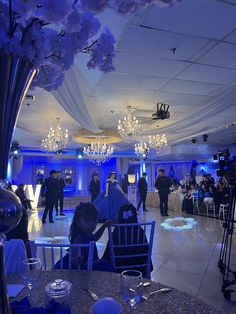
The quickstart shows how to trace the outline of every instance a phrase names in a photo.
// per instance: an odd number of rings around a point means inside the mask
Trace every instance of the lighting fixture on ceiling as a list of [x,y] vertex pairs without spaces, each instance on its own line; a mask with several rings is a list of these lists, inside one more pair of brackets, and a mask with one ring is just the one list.
[[113,146],[98,142],[97,143],[93,143],[84,148],[83,151],[84,157],[90,161],[95,164],[100,165],[105,162],[106,162],[110,159],[111,159],[114,152],[114,150]]
[[163,103],[157,103],[157,108],[156,113],[155,111],[152,115],[152,119],[155,120],[159,120],[159,119],[163,120],[171,118],[170,117],[169,107],[171,106]]
[[142,140],[136,144],[135,145],[135,154],[139,157],[146,158],[149,153],[150,149],[149,146],[146,142],[143,142]]
[[149,146],[152,148],[157,149],[163,146],[167,145],[167,139],[165,135],[166,134],[159,135],[161,134],[158,134],[154,136],[149,136]]
[[18,141],[13,141],[11,146],[11,150],[10,150],[12,154],[17,155],[20,151],[20,146]]
[[196,144],[197,139],[195,138],[197,137],[195,137],[191,139],[191,142],[194,144]]
[[120,120],[119,119],[117,130],[118,128],[118,133],[124,138],[128,138],[132,136],[139,135],[141,132],[141,126],[138,120],[135,116],[132,116],[131,107],[132,106],[128,106],[128,112],[127,114],[122,121]]
[[57,152],[65,148],[68,143],[69,137],[69,133],[67,129],[66,129],[64,133],[63,131],[60,124],[60,118],[55,118],[57,119],[57,123],[55,129],[54,129],[51,127],[46,138],[42,140],[41,145],[42,150],[52,152]]

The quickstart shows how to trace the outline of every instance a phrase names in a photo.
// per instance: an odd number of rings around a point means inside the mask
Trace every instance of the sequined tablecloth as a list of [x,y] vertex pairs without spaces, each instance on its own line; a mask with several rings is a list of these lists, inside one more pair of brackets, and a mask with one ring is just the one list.
[[[168,206],[169,210],[181,213],[182,209],[182,204],[184,196],[182,193],[173,193],[173,192],[169,194],[168,202]],[[160,205],[158,192],[152,191],[154,192],[148,192],[147,195],[146,205],[147,207],[158,208],[159,210],[159,205]]]
[[[56,279],[62,279],[70,281],[72,284],[72,294],[71,296],[72,314],[90,314],[90,309],[94,302],[85,290],[84,292],[82,288],[89,287],[93,292],[97,294],[99,298],[110,296],[122,303],[123,313],[130,313],[129,306],[125,304],[119,291],[120,283],[120,275],[115,273],[111,273],[95,271],[91,272],[83,271],[76,271],[61,270],[57,271],[42,271],[39,277],[36,297],[35,298],[35,303],[39,306],[44,306],[44,289],[47,284],[48,283]],[[174,289],[172,291],[164,294],[158,294],[154,295],[147,301],[141,301],[137,306],[136,314],[177,314],[181,313],[188,314],[212,314],[223,313],[216,310],[199,299]],[[152,284],[145,288],[144,292],[148,293],[164,286],[152,281]],[[20,275],[12,275],[7,277],[8,284],[20,283]],[[27,293],[26,287],[17,297],[16,300],[21,300]]]

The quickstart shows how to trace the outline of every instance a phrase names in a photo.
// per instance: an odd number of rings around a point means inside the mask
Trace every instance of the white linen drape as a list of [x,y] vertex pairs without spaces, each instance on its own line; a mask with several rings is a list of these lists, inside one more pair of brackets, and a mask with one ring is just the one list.
[[101,131],[96,125],[96,124],[89,112],[84,98],[82,92],[82,90],[86,88],[83,78],[81,73],[76,65],[75,65],[66,73],[64,83],[56,90],[52,92],[54,96],[62,107],[75,121],[77,121],[80,126],[89,130],[97,133]]

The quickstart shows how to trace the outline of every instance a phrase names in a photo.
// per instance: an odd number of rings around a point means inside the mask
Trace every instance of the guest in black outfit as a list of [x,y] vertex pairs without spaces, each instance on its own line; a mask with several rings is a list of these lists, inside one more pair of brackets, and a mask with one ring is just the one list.
[[49,221],[50,223],[54,223],[52,214],[54,205],[55,205],[57,198],[58,194],[57,177],[57,171],[53,170],[51,171],[50,172],[50,177],[45,179],[42,185],[41,190],[41,196],[46,197],[46,204],[42,219],[42,223],[45,225],[48,212],[49,212]]
[[155,183],[155,187],[158,191],[159,196],[160,200],[160,207],[161,215],[164,216],[169,216],[168,213],[168,196],[170,192],[171,181],[170,180],[166,175],[165,177],[165,170],[163,169],[159,169],[159,174],[157,178]]
[[98,174],[96,172],[94,175],[93,173],[93,178],[90,182],[90,188],[89,188],[91,195],[91,201],[93,204],[93,202],[97,197],[100,191],[100,182],[98,178]]
[[16,190],[15,193],[20,199],[23,207],[25,210],[30,209],[32,209],[31,204],[31,200],[28,199],[25,194],[24,189],[25,185],[22,183],[21,183]]
[[146,209],[146,202],[148,186],[146,179],[147,173],[144,172],[138,182],[138,190],[140,197],[140,199],[137,207],[137,211],[138,211],[141,205],[142,203],[143,205],[143,211],[149,211],[147,210]]
[[55,204],[56,214],[58,217],[58,202],[60,205],[60,216],[65,216],[65,213],[64,215],[63,211],[64,195],[65,181],[62,177],[61,179],[61,172],[59,171],[57,171],[57,190],[58,190],[56,202]]
[[28,221],[27,206],[27,202],[29,201],[26,197],[24,191],[24,184],[20,184],[18,188],[16,189],[15,193],[19,198],[21,202],[22,206],[23,213],[21,218],[19,222],[16,227],[6,234],[6,238],[8,242],[12,239],[19,239],[23,240],[26,248],[28,258],[31,258],[31,253],[29,240],[28,233]]

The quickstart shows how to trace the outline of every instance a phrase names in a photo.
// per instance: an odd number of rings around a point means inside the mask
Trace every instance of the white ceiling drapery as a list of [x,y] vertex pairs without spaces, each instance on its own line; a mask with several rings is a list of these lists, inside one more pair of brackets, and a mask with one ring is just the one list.
[[58,102],[63,108],[80,126],[89,130],[93,132],[99,133],[101,130],[97,127],[95,122],[88,110],[85,100],[82,94],[82,91],[85,86],[82,75],[77,66],[74,65],[70,70],[66,73],[64,83],[56,90],[52,92],[54,96]]

